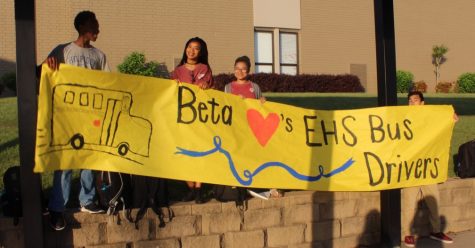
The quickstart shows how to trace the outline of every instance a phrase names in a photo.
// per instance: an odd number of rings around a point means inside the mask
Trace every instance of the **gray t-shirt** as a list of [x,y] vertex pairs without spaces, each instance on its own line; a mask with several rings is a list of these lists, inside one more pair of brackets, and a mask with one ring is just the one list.
[[60,63],[64,63],[85,68],[97,70],[110,71],[106,58],[105,54],[100,50],[94,47],[86,48],[80,47],[73,42],[59,45],[50,53],[48,57],[53,56],[57,58]]

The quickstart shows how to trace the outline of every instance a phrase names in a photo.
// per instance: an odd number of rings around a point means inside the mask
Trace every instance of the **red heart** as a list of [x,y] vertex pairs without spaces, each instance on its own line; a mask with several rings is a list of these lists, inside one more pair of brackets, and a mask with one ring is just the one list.
[[261,146],[265,146],[277,129],[280,120],[279,116],[275,113],[270,113],[265,119],[258,111],[254,109],[249,109],[247,112],[247,118],[249,126],[254,134],[256,138],[261,145]]
[[93,121],[93,125],[97,127],[99,127],[101,122],[101,121],[97,119]]

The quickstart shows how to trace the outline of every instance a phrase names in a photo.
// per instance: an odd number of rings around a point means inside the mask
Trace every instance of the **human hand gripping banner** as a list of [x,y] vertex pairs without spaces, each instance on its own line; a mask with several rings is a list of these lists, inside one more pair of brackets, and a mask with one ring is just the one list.
[[306,189],[329,191],[371,191],[439,183],[447,179],[450,141],[454,124],[452,107],[439,105],[383,107],[340,111],[319,111],[270,102],[262,103],[258,100],[247,99],[214,90],[202,90],[190,84],[163,79],[89,70],[62,64],[58,71],[53,71],[43,65],[40,88],[35,162],[35,173],[60,169],[88,169],[114,171],[149,176],[227,185],[267,188]]

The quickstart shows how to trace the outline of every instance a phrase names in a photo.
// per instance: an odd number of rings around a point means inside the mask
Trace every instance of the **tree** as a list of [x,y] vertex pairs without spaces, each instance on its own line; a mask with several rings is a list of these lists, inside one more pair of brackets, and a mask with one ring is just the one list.
[[436,45],[432,47],[432,63],[435,67],[435,71],[434,71],[436,78],[436,85],[438,84],[440,77],[440,67],[447,59],[445,56],[449,49],[444,45],[443,44],[439,46]]

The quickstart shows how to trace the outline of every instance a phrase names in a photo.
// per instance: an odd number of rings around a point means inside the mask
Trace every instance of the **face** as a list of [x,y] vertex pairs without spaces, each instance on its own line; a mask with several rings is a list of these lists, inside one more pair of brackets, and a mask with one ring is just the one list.
[[201,50],[201,45],[197,42],[190,42],[187,47],[186,49],[186,53],[187,59],[194,61],[197,61]]
[[97,40],[99,32],[99,24],[96,22],[90,21],[92,22],[89,22],[83,27],[84,33],[83,35],[85,39],[95,42]]
[[422,101],[420,97],[418,96],[420,95],[413,95],[409,97],[409,105],[424,105],[424,101]]
[[235,64],[234,69],[234,73],[235,77],[239,80],[244,80],[247,78],[248,74],[248,70],[249,70],[247,66],[244,62],[239,62]]

